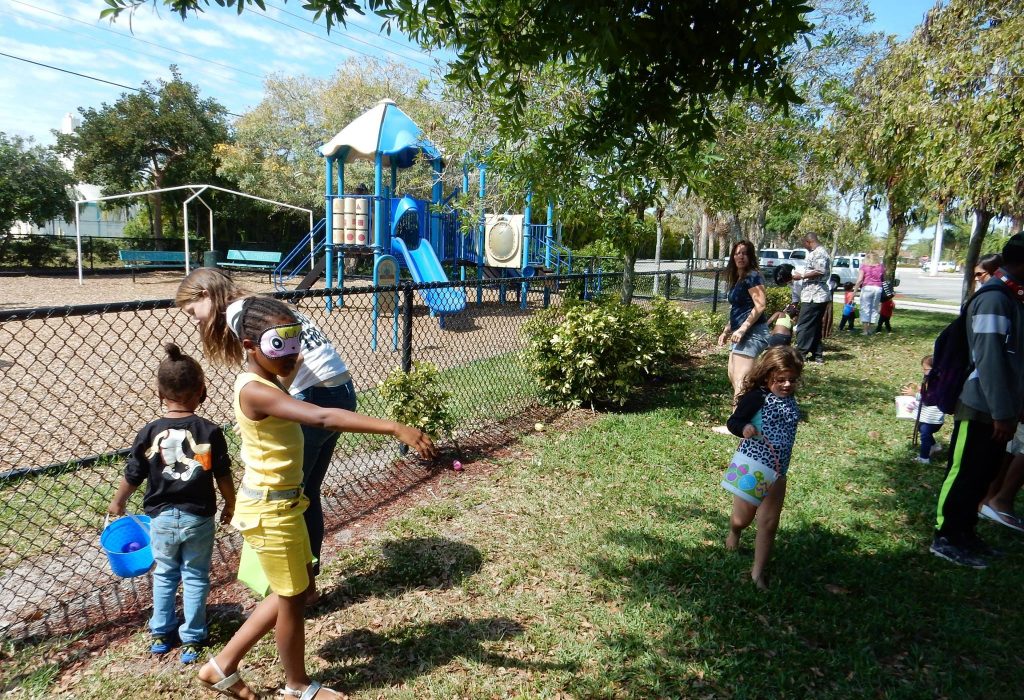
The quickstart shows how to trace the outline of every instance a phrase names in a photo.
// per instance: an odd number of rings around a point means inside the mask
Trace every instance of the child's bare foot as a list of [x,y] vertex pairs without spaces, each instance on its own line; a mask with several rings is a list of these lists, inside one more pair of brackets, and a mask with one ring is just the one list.
[[766,591],[769,590],[769,580],[767,574],[762,573],[762,574],[755,576],[752,573],[752,579],[756,586],[758,590]]
[[198,673],[198,679],[203,686],[219,694],[242,700],[260,700],[261,696],[250,689],[240,677],[237,671],[227,675],[216,661],[215,657],[211,657],[209,661],[201,667]]
[[729,533],[725,541],[725,548],[730,551],[735,551],[738,549],[740,537],[740,531],[731,528]]

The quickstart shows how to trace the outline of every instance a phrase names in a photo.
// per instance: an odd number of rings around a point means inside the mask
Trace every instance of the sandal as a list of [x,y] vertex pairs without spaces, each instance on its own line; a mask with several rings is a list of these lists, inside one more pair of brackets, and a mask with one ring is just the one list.
[[219,674],[220,680],[215,683],[211,683],[200,678],[199,681],[207,689],[222,695],[238,700],[242,700],[242,696],[235,691],[231,690],[233,686],[240,682],[244,684],[237,671],[227,676],[212,655],[206,665],[212,665],[213,669]]
[[323,687],[318,681],[311,681],[305,690],[290,689],[287,685],[278,692],[282,695],[297,698],[300,700],[313,700],[321,690],[332,694],[333,697],[342,698],[349,697],[331,689]]

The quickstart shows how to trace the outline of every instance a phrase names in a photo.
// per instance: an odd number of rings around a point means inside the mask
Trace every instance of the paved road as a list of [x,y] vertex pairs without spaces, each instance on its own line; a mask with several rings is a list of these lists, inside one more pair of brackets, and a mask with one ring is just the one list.
[[[962,280],[961,273],[938,273],[934,278],[918,268],[899,268],[898,273],[900,285],[897,289],[897,299],[903,299],[909,302],[920,301],[955,305],[959,305]],[[662,261],[661,270],[684,269],[687,261]],[[650,271],[656,269],[653,260],[637,260],[636,271]]]

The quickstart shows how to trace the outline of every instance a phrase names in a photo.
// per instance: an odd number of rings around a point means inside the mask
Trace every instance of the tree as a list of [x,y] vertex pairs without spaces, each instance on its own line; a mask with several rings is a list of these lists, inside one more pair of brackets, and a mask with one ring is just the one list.
[[[612,0],[447,0],[443,2],[411,2],[407,0],[366,0],[365,7],[383,17],[387,28],[396,27],[427,48],[448,48],[457,54],[447,69],[450,82],[486,92],[506,134],[517,134],[530,126],[525,117],[537,68],[550,64],[562,65],[571,83],[596,86],[592,101],[568,111],[562,128],[546,134],[547,139],[562,139],[587,151],[607,153],[649,127],[659,124],[674,129],[691,145],[714,136],[713,102],[719,95],[758,94],[770,104],[783,107],[799,100],[785,74],[786,48],[810,27],[803,16],[812,9],[801,0],[751,0],[739,3],[710,3],[698,0],[635,4]],[[352,12],[364,12],[358,0],[305,0],[304,8],[324,17],[329,28]],[[210,0],[152,0],[176,10],[183,17],[212,5]],[[101,16],[117,17],[125,8],[134,11],[151,0],[108,0]],[[214,0],[217,4],[242,10],[247,6],[264,7],[262,0]]]
[[18,220],[40,225],[56,217],[69,217],[73,206],[73,201],[69,194],[75,181],[53,151],[16,136],[10,137],[0,131],[0,259],[10,243],[12,227]]
[[985,236],[993,217],[1021,217],[1024,213],[1024,110],[1019,97],[1024,70],[1024,17],[1019,4],[988,0],[951,0],[943,6],[937,6],[910,40],[919,53],[925,82],[917,98],[928,107],[921,120],[926,124],[922,162],[936,191],[950,194],[938,197],[941,205],[954,197],[963,208],[973,213],[974,227],[966,253],[962,292],[965,298],[973,284],[973,269],[984,246]]
[[[125,93],[112,105],[103,104],[100,109],[79,107],[83,122],[73,134],[57,134],[58,147],[64,155],[74,160],[74,171],[80,180],[100,184],[106,192],[122,192],[137,189],[156,189],[212,179],[216,172],[215,146],[229,139],[225,108],[213,99],[201,99],[196,86],[181,79],[176,67],[172,66],[172,81],[145,82],[139,93]],[[162,195],[155,194],[148,197],[153,215],[153,236],[159,240],[163,238]]]
[[[217,146],[215,152],[220,161],[220,173],[236,181],[243,190],[263,193],[267,197],[317,209],[323,205],[325,186],[324,159],[315,151],[349,123],[383,98],[392,98],[432,140],[446,140],[447,120],[441,103],[429,96],[429,84],[416,72],[397,63],[352,59],[342,64],[330,79],[276,76],[268,78],[264,83],[265,96],[261,102],[237,121],[232,142]],[[403,172],[403,189],[429,196],[432,174],[425,162]],[[351,188],[356,182],[373,183],[372,163],[357,162],[346,166],[346,182]]]

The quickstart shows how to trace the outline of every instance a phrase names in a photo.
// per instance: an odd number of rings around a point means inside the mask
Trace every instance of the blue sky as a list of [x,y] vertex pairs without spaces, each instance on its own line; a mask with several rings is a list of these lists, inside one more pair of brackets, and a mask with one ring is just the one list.
[[[425,54],[398,35],[383,35],[379,18],[353,16],[349,28],[337,28],[330,34],[312,22],[299,1],[267,0],[267,13],[246,10],[241,16],[215,6],[184,23],[172,12],[147,4],[134,15],[130,26],[126,18],[112,25],[97,18],[105,5],[102,0],[0,0],[0,53],[128,86],[140,86],[143,80],[169,79],[169,64],[178,64],[185,79],[198,85],[203,97],[214,97],[235,114],[242,114],[261,100],[263,77],[269,74],[329,76],[345,58],[366,54],[402,61],[427,75],[436,63],[434,57]],[[51,129],[59,128],[63,114],[116,101],[126,89],[0,55],[0,132],[34,138],[39,143],[52,143]],[[908,34],[932,5],[934,0],[870,0],[879,29],[902,37]]]

